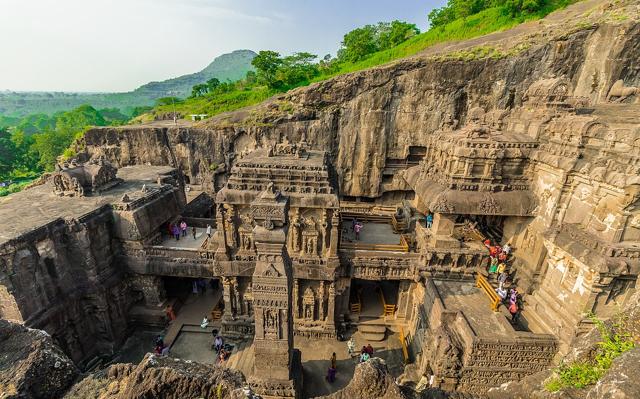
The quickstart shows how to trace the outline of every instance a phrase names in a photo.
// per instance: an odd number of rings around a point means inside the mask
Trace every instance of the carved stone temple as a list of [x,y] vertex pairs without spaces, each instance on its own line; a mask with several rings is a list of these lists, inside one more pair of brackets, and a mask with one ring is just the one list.
[[268,184],[266,188],[252,203],[250,212],[255,225],[252,235],[257,255],[256,265],[252,278],[253,306],[255,318],[254,350],[255,358],[251,382],[254,389],[265,398],[290,397],[299,397],[302,381],[300,352],[293,349],[293,335],[292,290],[293,283],[291,263],[286,246],[288,219],[288,200],[275,190],[272,184]]
[[[481,61],[495,67],[467,81],[477,71],[443,60],[451,79],[434,80],[441,69],[407,61],[401,70],[378,69],[295,90],[254,109],[182,126],[156,122],[142,125],[91,129],[83,138],[84,152],[29,189],[0,199],[0,220],[9,221],[0,232],[0,317],[46,331],[81,369],[95,369],[119,357],[127,339],[142,329],[159,332],[170,347],[170,356],[211,364],[218,360],[210,345],[214,329],[228,342],[229,356],[218,366],[241,371],[249,388],[264,398],[298,398],[320,396],[318,388],[334,389],[324,379],[331,353],[337,352],[340,373],[351,374],[355,363],[347,353],[346,340],[353,338],[357,350],[370,343],[398,381],[428,381],[429,387],[475,395],[553,367],[572,347],[572,342],[594,326],[589,314],[606,320],[620,311],[636,291],[640,269],[640,103],[630,67],[595,70],[561,64],[563,52],[603,48],[564,38],[542,52],[555,73],[529,71],[522,63],[504,64],[501,59]],[[489,274],[488,239],[492,245],[509,245],[507,289],[516,288],[524,304],[516,322],[499,296],[498,274]],[[634,60],[613,54],[607,59],[633,64]],[[174,228],[184,221],[189,228],[176,236]],[[510,75],[497,71],[519,67]]]

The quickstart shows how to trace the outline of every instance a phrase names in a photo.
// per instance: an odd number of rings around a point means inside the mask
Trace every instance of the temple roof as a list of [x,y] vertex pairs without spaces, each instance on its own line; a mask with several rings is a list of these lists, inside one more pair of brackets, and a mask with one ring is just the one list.
[[420,179],[420,167],[414,167],[405,171],[404,175],[405,179],[414,190],[420,201],[431,211],[446,214],[474,214],[516,216],[532,216],[537,203],[535,197],[531,191],[527,190],[490,192],[486,191],[457,190],[447,188],[431,179]]

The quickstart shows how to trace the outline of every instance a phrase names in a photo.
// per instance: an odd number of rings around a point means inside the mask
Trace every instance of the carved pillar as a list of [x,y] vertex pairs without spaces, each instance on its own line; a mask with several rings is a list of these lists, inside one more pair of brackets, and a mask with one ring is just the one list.
[[320,320],[324,320],[325,316],[324,302],[325,298],[325,283],[324,281],[320,281],[320,286],[318,294],[318,302],[319,306],[318,313],[318,319]]
[[143,293],[145,303],[149,306],[162,306],[166,298],[166,292],[164,288],[164,284],[162,278],[158,276],[144,275],[136,275],[133,281],[137,289]]
[[223,289],[223,298],[225,307],[224,314],[224,318],[233,318],[234,316],[232,305],[232,279],[229,277],[222,277]]
[[298,279],[294,279],[293,290],[293,317],[295,318],[299,318],[299,281]]
[[407,280],[403,280],[399,282],[398,303],[398,309],[395,317],[402,319],[406,319],[409,315],[411,310],[409,305],[411,301],[410,302],[411,290],[411,282]]
[[326,324],[329,326],[335,326],[335,282],[330,282],[328,290],[328,296],[327,317]]
[[331,222],[331,226],[330,245],[329,256],[336,256],[338,251],[339,229],[339,221],[338,212],[336,208],[333,212]]
[[257,252],[257,260],[252,278],[255,322],[254,349],[254,365],[249,382],[256,393],[263,397],[299,397],[301,388],[301,361],[300,352],[293,349],[293,313],[291,308],[293,279],[291,263],[287,251],[288,200],[275,191],[271,182],[265,191],[261,193],[251,205],[256,225],[253,230],[253,237]]
[[242,314],[241,303],[241,297],[239,287],[239,283],[238,279],[234,277],[233,279],[232,277],[232,286],[231,284],[233,296],[232,298],[233,300],[232,304],[233,312],[234,315]]
[[326,210],[323,209],[322,211],[320,223],[321,227],[320,238],[320,242],[319,246],[320,256],[323,256],[326,251],[326,243],[327,229],[329,225],[329,223],[327,223],[327,219]]

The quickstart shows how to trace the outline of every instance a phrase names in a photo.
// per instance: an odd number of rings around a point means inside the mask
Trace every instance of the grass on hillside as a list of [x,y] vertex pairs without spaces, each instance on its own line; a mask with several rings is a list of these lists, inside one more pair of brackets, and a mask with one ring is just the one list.
[[540,19],[552,12],[576,2],[578,0],[552,0],[541,10],[537,13],[516,17],[512,17],[506,13],[499,7],[490,8],[468,17],[465,19],[461,18],[441,27],[435,28],[414,37],[391,49],[375,53],[366,59],[356,63],[342,64],[339,70],[332,74],[318,77],[316,81],[324,80],[330,77],[373,67],[416,54],[434,45],[446,42],[460,41],[470,39],[491,33],[507,30],[524,22]]
[[[265,86],[260,86],[245,90],[238,90],[222,94],[210,95],[206,95],[201,97],[191,98],[175,103],[175,111],[180,114],[187,120],[191,114],[206,114],[210,117],[214,115],[229,111],[235,110],[262,102],[277,93],[276,91],[269,89]],[[174,104],[158,106],[154,110],[154,114],[168,114],[172,113],[174,109]]]
[[[332,77],[373,67],[416,54],[432,46],[440,43],[465,40],[492,33],[509,29],[521,23],[542,18],[553,11],[563,8],[580,0],[549,0],[546,6],[536,13],[516,17],[512,17],[500,7],[489,8],[466,18],[461,18],[441,27],[435,28],[414,37],[393,48],[372,54],[364,60],[353,63],[343,63],[331,72],[326,72],[309,82],[302,83],[299,86],[328,79]],[[243,89],[221,94],[210,95],[194,98],[188,98],[175,104],[175,110],[187,119],[189,114],[206,114],[210,117],[217,114],[235,110],[262,102],[278,92],[262,86],[258,86],[250,89]],[[152,112],[156,115],[171,113],[173,109],[173,105],[162,105],[155,108]],[[487,52],[486,56],[492,56],[493,52]],[[474,55],[481,57],[485,52],[480,53]]]

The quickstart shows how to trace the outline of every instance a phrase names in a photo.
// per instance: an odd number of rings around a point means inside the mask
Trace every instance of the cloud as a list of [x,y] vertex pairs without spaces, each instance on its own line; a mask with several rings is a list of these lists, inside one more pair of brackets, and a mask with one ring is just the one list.
[[[170,12],[175,13],[178,7],[182,8],[189,16],[204,17],[212,19],[244,21],[268,24],[275,22],[275,20],[282,19],[283,15],[276,13],[272,16],[260,15],[247,12],[242,10],[237,1],[235,2],[230,2],[226,0],[183,0],[179,1],[173,0],[161,0],[158,2],[162,3],[170,9]],[[152,2],[157,5],[158,0]]]

